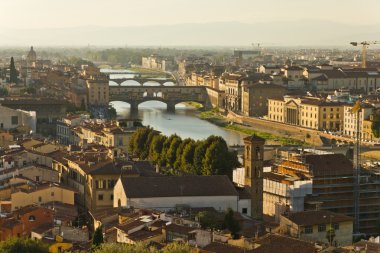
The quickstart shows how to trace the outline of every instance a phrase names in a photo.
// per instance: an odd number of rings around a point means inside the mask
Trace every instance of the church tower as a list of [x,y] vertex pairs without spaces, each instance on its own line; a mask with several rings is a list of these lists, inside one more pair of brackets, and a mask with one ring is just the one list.
[[263,160],[265,139],[262,138],[255,135],[244,138],[244,158],[245,180],[245,186],[251,194],[251,217],[255,219],[262,219],[263,215]]

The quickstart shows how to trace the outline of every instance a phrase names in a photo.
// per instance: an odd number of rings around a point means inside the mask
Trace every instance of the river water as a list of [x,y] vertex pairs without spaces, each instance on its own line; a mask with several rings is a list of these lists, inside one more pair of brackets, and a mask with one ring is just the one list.
[[[237,132],[229,131],[223,129],[205,120],[199,119],[196,115],[197,111],[192,107],[182,104],[176,105],[175,113],[168,113],[166,110],[166,104],[158,101],[148,101],[139,105],[138,118],[142,120],[142,124],[146,126],[150,126],[166,135],[176,134],[183,138],[190,138],[198,140],[204,139],[211,135],[215,135],[223,137],[229,145],[233,145],[237,144],[242,145],[244,135]],[[118,114],[118,118],[130,118],[130,107],[128,103],[117,101],[111,102]]]
[[[197,140],[205,139],[211,135],[215,135],[223,137],[229,145],[242,145],[243,141],[244,135],[237,132],[229,131],[223,129],[205,120],[201,120],[196,115],[198,111],[194,108],[184,104],[178,104],[174,113],[168,113],[166,110],[166,104],[158,101],[148,101],[139,105],[138,112],[138,118],[142,120],[142,124],[146,126],[150,126],[154,129],[159,131],[166,135],[176,134],[183,138],[191,138]],[[118,101],[110,102],[116,110],[119,118],[131,118],[130,111],[130,107],[128,103]],[[111,78],[126,78],[133,77],[135,73],[134,71],[126,70],[117,70],[118,74],[112,74],[113,70],[103,69],[102,72],[109,74]],[[140,86],[140,84],[132,80],[129,80],[120,85],[125,85]],[[146,86],[155,86],[159,83],[153,82],[148,82],[143,85]],[[172,82],[164,83],[164,86],[174,86]],[[119,85],[114,82],[110,81],[110,86]]]

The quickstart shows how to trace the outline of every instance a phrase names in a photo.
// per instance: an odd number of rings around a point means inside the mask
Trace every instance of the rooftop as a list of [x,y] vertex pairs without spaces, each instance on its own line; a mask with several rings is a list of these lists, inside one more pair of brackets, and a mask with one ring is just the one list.
[[125,192],[128,198],[140,198],[163,197],[192,196],[237,196],[238,194],[234,186],[228,177],[223,175],[216,175],[212,176],[182,176],[148,177],[130,177],[122,178],[121,181]]
[[307,211],[299,212],[284,214],[283,216],[287,218],[294,223],[300,226],[307,226],[323,224],[334,223],[344,222],[349,221],[353,221],[352,217],[341,214],[335,213],[325,210],[320,210],[316,211],[312,210],[314,211]]

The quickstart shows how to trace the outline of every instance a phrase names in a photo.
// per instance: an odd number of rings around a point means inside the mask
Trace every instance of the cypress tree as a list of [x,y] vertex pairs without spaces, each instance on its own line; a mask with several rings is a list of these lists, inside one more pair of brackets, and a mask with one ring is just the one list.
[[10,70],[10,82],[13,83],[17,83],[18,81],[18,76],[17,78],[18,74],[17,71],[15,67],[14,59],[15,58],[11,57]]

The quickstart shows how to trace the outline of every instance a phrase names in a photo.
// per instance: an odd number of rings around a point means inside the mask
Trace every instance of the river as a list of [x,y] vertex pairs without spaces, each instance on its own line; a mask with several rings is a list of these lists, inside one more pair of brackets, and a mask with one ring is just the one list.
[[[198,140],[204,139],[211,135],[215,135],[223,137],[229,145],[233,145],[237,144],[242,145],[244,135],[237,132],[229,131],[223,129],[205,120],[199,119],[196,115],[197,112],[195,108],[182,104],[177,104],[175,113],[168,113],[166,110],[166,104],[158,101],[148,101],[139,105],[138,118],[142,120],[142,124],[146,126],[150,126],[166,135],[176,134],[183,138],[190,138]],[[130,108],[128,103],[117,101],[111,103],[116,110],[119,118],[130,118]]]

